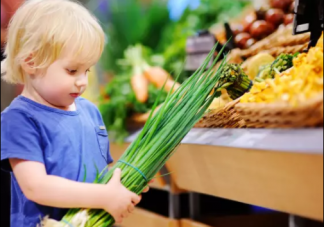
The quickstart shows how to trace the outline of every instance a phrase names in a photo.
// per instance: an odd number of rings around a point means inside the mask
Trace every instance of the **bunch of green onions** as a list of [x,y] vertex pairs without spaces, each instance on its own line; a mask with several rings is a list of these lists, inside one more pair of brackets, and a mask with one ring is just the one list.
[[[199,69],[187,80],[173,94],[169,93],[163,105],[155,115],[152,114],[158,103],[155,103],[152,113],[140,134],[137,138],[128,148],[120,159],[112,169],[103,175],[98,173],[95,183],[103,184],[107,184],[112,177],[113,173],[116,168],[120,168],[122,171],[121,183],[129,190],[139,195],[146,188],[149,181],[153,179],[157,172],[161,169],[176,150],[180,143],[196,123],[203,115],[212,102],[215,97],[220,95],[219,91],[225,84],[229,90],[231,88],[221,73],[226,63],[226,56],[222,61],[220,66],[216,71],[214,68],[220,57],[216,57],[211,68],[207,69],[208,64],[212,60],[216,45]],[[113,225],[115,221],[111,215],[102,210],[91,210],[71,209],[61,222],[63,226],[86,227],[109,227]],[[228,82],[233,84],[232,78]],[[218,56],[222,55],[222,50]]]

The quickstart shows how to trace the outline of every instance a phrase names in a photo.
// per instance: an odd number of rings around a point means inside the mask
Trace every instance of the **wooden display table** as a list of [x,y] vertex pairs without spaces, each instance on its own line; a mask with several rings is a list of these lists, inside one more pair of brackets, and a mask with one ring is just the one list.
[[[297,130],[255,130],[243,129],[239,130],[231,129],[193,129],[188,135],[170,160],[166,164],[168,171],[172,173],[171,178],[178,188],[254,205],[308,218],[323,221],[323,129]],[[133,134],[126,142],[130,143],[137,135]],[[116,149],[113,145],[111,149],[115,159]],[[158,183],[156,187],[163,188],[162,184]]]
[[179,221],[175,220],[159,215],[155,214],[151,212],[140,209],[136,209],[132,215],[126,219],[120,227],[180,227],[179,225]]
[[[167,164],[167,168],[172,174],[172,178],[179,188],[201,193],[259,206],[308,218],[323,221],[323,130],[291,131],[273,131],[277,134],[269,134],[269,131],[250,131],[249,136],[243,135],[246,148],[207,145],[191,144],[183,144],[174,155]],[[235,131],[220,138],[230,144],[239,144],[240,136],[235,135]],[[248,148],[249,143],[253,146],[261,146],[270,148],[265,150],[258,148]],[[289,144],[282,144],[282,150],[277,150],[280,146],[279,141]],[[261,136],[263,132],[267,132],[266,137]],[[271,141],[266,139],[272,137]],[[270,150],[272,146],[275,150]]]
[[256,214],[236,216],[213,217],[208,217],[202,218],[204,222],[209,224],[204,224],[194,221],[188,219],[184,219],[180,220],[181,227],[262,227],[288,227],[288,215],[274,213],[276,214]]
[[184,219],[180,221],[180,226],[183,227],[211,227],[211,226],[203,224],[193,221],[186,219]]

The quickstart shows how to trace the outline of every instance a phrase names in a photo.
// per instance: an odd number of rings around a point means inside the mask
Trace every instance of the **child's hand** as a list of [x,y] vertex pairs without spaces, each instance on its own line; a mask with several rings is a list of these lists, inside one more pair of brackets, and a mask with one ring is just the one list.
[[[143,193],[147,193],[148,192],[150,188],[147,186],[143,191]],[[152,180],[148,183],[152,183],[155,181],[153,180]],[[139,195],[140,199],[142,199],[142,195]]]
[[[150,189],[148,185],[143,191],[143,193],[147,193]],[[154,180],[152,180],[148,183],[150,184],[154,182]]]
[[107,196],[103,202],[104,202],[103,209],[105,210],[112,215],[115,220],[116,223],[120,223],[124,220],[123,219],[128,217],[130,213],[134,210],[135,206],[140,202],[141,198],[141,197],[130,191],[124,187],[121,183],[121,171],[120,169],[116,169],[112,178],[107,185],[107,188],[108,186],[107,192],[109,192],[109,196]]

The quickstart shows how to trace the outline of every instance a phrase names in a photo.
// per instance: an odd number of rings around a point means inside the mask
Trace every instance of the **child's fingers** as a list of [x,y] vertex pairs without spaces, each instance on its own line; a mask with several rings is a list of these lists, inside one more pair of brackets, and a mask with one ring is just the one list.
[[134,194],[132,198],[132,201],[134,205],[136,205],[141,201],[142,197],[141,195],[137,196],[139,195]]
[[123,219],[128,218],[128,217],[130,213],[127,211],[123,213],[122,216]]
[[128,208],[128,212],[131,213],[134,211],[135,207],[133,204],[130,204]]
[[142,199],[142,195],[139,195],[139,199],[140,198],[138,202],[134,204],[135,206],[140,203],[140,202]]
[[117,216],[115,217],[114,218],[114,219],[116,223],[117,224],[121,224],[123,222],[123,218],[121,216]]
[[[150,189],[151,188],[147,187],[143,190],[143,193],[147,193]],[[150,180],[148,184],[150,184],[154,183],[154,179]]]
[[148,192],[150,188],[148,187],[146,187],[143,191],[143,193],[147,193]]

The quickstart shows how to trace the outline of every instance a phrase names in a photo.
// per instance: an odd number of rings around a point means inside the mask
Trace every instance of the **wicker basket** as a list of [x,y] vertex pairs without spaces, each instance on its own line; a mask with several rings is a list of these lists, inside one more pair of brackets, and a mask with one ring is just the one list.
[[223,108],[208,113],[194,126],[197,128],[299,128],[323,126],[323,93],[309,100],[304,104],[297,107],[292,107],[288,105],[280,104],[267,104],[245,103],[240,103],[240,98],[230,103]]
[[251,128],[293,128],[310,127],[323,126],[323,94],[321,94],[296,107],[292,107],[288,105],[284,104],[267,104],[245,103],[239,103],[234,106],[234,110],[240,117],[245,122],[245,126]]
[[[308,43],[304,43],[304,44],[292,46],[280,47],[274,47],[270,49],[261,51],[258,53],[267,53],[271,55],[276,58],[280,56],[282,53],[289,54],[294,54],[298,52],[303,52],[308,47]],[[252,56],[245,61],[244,62],[241,66],[244,71],[246,71],[249,66],[250,62],[253,58]]]
[[229,103],[225,106],[222,108],[208,112],[195,126],[197,128],[240,128],[245,127],[245,123],[235,111],[234,107],[239,101],[239,99]]
[[276,56],[276,51],[273,51],[277,48],[281,49],[279,53],[285,53],[282,48],[289,47],[295,47],[295,49],[299,49],[295,46],[305,45],[306,43],[307,45],[310,40],[310,33],[308,33],[297,35],[293,35],[293,31],[292,26],[288,26],[284,28],[276,31],[276,32],[255,44],[248,49],[240,51],[240,56],[245,59],[252,57],[261,52],[266,52],[270,50],[273,50],[269,52],[272,53]]

